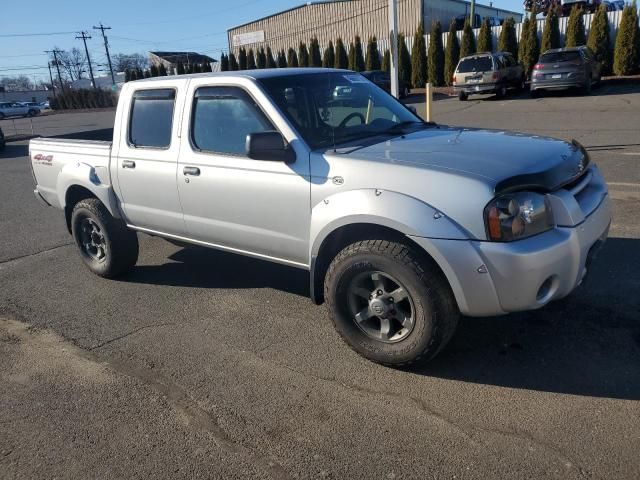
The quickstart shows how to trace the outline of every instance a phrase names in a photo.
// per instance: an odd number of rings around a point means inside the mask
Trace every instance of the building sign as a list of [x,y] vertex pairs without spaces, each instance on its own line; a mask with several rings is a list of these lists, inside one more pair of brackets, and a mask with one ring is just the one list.
[[250,32],[239,34],[233,35],[233,46],[238,47],[249,44],[260,43],[265,42],[264,30],[259,31]]

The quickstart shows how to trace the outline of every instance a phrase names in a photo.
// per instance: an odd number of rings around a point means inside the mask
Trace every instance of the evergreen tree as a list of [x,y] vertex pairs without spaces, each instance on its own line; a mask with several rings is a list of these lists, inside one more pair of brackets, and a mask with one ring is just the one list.
[[617,75],[630,75],[638,72],[638,64],[640,60],[640,33],[638,23],[638,15],[635,2],[631,5],[628,5],[624,8],[616,37],[613,66],[613,72]]
[[438,21],[433,23],[430,36],[430,41],[428,53],[428,75],[430,83],[435,86],[444,86],[444,54],[442,40],[442,31],[440,22]]
[[328,47],[325,48],[323,54],[322,66],[326,68],[333,68],[335,65],[335,52],[333,43],[330,39]]
[[586,44],[585,28],[583,18],[583,13],[582,8],[576,7],[574,6],[571,11],[567,25],[567,29],[565,39],[565,47],[574,47],[584,45]]
[[336,42],[335,53],[335,68],[343,69],[347,69],[348,65],[348,60],[347,53],[344,46],[342,39],[338,38]]
[[310,44],[309,48],[310,52],[310,56],[309,67],[322,67],[322,59],[319,44],[317,39],[318,38],[314,37],[310,39]]
[[150,78],[151,76],[150,71],[146,69],[145,69],[143,73],[145,79],[146,78]]
[[481,25],[478,37],[477,46],[477,52],[493,52],[493,46],[491,26],[490,27],[489,19],[485,17]]
[[390,72],[390,51],[387,49],[385,49],[382,60],[381,66],[381,70],[385,71],[386,72]]
[[516,58],[518,57],[518,45],[517,36],[515,28],[515,21],[513,17],[509,17],[503,23],[498,42],[498,51],[509,52]]
[[277,65],[278,68],[284,68],[288,67],[287,60],[284,49],[283,49],[278,52]]
[[475,35],[467,18],[464,25],[463,30],[462,40],[460,50],[460,58],[476,53],[476,48]]
[[132,80],[131,75],[131,71],[129,69],[125,69],[125,83],[128,82]]
[[[414,36],[411,54],[412,76],[411,83],[414,88],[423,88],[427,81],[427,58],[426,45],[424,35],[423,23],[420,22]],[[432,27],[430,39],[434,40],[434,36],[433,28],[435,27],[435,23]]]
[[298,50],[298,65],[301,67],[309,67],[309,53],[306,44],[300,40]]
[[365,69],[369,71],[374,70],[380,70],[381,66],[380,61],[380,55],[378,49],[377,40],[375,36],[370,37],[368,42],[367,47],[365,62]]
[[602,74],[607,75],[611,73],[612,65],[612,56],[608,17],[606,6],[602,3],[597,10],[592,20],[588,36],[587,45],[592,51],[597,59],[602,65]]
[[158,72],[159,76],[167,76],[167,71],[165,66],[164,63],[160,63],[158,68]]
[[559,20],[556,6],[552,4],[549,8],[546,18],[541,43],[541,52],[543,53],[551,49],[555,49],[560,47],[560,39]]
[[348,69],[350,70],[355,71],[356,67],[355,48],[353,42],[351,42],[350,45],[348,55]]
[[537,61],[540,53],[540,46],[537,31],[537,24],[535,12],[532,12],[527,27],[527,32],[525,40],[526,41],[521,61],[522,62],[526,76],[530,76],[533,67]]
[[246,70],[247,68],[247,55],[246,51],[244,47],[240,47],[239,51],[238,60],[238,66],[239,70]]
[[456,32],[456,23],[454,18],[450,25],[447,40],[447,44],[445,52],[444,78],[446,85],[452,85],[452,80],[460,55],[460,47]]
[[220,71],[227,71],[230,69],[229,62],[229,58],[223,53],[221,53],[220,60]]
[[145,76],[143,71],[141,68],[137,68],[136,71],[136,78],[139,80],[145,78]]
[[253,49],[251,47],[247,53],[247,69],[256,69],[256,61]]
[[185,74],[191,74],[192,72],[192,65],[189,63],[187,63],[184,68],[185,70]]
[[202,64],[196,64],[198,63],[194,64],[192,69],[192,73],[203,73]]
[[362,45],[360,36],[356,36],[354,45],[355,47],[355,71],[361,72],[365,70],[365,63],[364,59]]
[[158,77],[159,75],[158,67],[154,64],[153,63],[150,67],[150,73],[151,77]]
[[233,52],[230,52],[228,57],[229,69],[231,71],[236,71],[239,69],[239,65],[235,55]]
[[398,36],[398,50],[399,62],[398,75],[400,82],[405,84],[410,85],[411,81],[411,57],[407,47],[404,35],[400,33]]
[[292,67],[297,67],[299,66],[298,59],[296,52],[293,48],[289,48],[287,54],[287,67],[291,68]]
[[521,31],[518,49],[518,61],[524,65],[525,65],[525,60],[528,56],[527,48],[528,44],[527,40],[529,35],[530,29],[529,27],[530,23],[529,17],[525,16],[524,20],[521,25]]
[[176,73],[177,75],[181,75],[185,74],[185,70],[184,65],[183,63],[179,61],[176,65]]
[[209,61],[207,61],[207,62],[203,64],[202,69],[203,72],[211,72],[213,71],[213,67],[211,62]]
[[271,48],[267,45],[266,56],[266,68],[276,68],[276,62],[275,62]]
[[256,64],[258,69],[262,69],[266,68],[266,55],[263,47],[259,47],[261,48],[257,51],[256,60]]

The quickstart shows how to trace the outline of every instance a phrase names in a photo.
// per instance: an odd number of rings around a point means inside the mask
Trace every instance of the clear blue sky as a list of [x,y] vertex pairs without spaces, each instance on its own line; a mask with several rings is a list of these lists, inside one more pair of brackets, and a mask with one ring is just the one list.
[[[93,63],[105,64],[106,60],[100,32],[91,28],[100,22],[113,28],[108,33],[112,53],[146,53],[150,50],[189,50],[207,54],[215,58],[227,47],[226,30],[230,27],[289,8],[307,3],[303,0],[194,0],[174,1],[152,0],[109,0],[105,1],[81,0],[3,0],[0,10],[0,76],[11,76],[22,73],[39,79],[48,78],[47,57],[43,52],[56,46],[62,49],[83,48],[82,41],[74,39],[75,33],[55,35],[8,37],[2,35],[62,32],[89,31],[93,38],[87,42]],[[522,0],[493,0],[493,6],[522,12]],[[489,4],[481,0],[477,3]]]

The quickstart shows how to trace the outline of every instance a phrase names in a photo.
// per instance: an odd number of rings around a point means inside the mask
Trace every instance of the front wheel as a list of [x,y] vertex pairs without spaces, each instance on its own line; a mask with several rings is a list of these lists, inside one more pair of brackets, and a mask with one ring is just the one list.
[[385,365],[399,367],[431,359],[446,345],[454,333],[458,320],[459,313],[449,286],[439,270],[427,260],[422,260],[419,254],[405,244],[384,240],[365,240],[350,245],[341,251],[330,264],[325,280],[325,298],[336,330],[350,347],[365,358]]
[[78,201],[73,210],[71,220],[72,234],[85,265],[94,273],[102,277],[113,278],[123,273],[135,265],[138,257],[139,246],[136,233],[128,228],[122,221],[113,217],[102,203],[96,197]]

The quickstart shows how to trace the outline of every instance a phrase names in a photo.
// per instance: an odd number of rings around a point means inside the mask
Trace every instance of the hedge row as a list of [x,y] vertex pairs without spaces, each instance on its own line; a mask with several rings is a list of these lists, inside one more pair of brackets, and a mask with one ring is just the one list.
[[72,90],[67,90],[63,93],[58,93],[55,97],[50,100],[50,105],[53,110],[74,109],[106,108],[111,107],[115,107],[117,103],[117,96],[111,91],[97,89],[76,89]]

